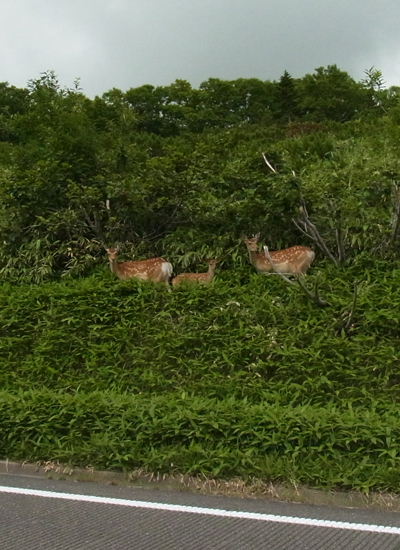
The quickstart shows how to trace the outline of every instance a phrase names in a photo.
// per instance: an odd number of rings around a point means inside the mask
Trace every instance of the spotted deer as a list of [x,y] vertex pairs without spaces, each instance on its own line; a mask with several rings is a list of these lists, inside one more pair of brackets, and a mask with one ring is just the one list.
[[260,234],[259,233],[251,238],[245,238],[244,241],[247,247],[249,254],[250,261],[258,273],[267,274],[275,271],[282,274],[298,276],[306,274],[315,257],[315,253],[308,247],[298,245],[278,251],[270,251],[269,256],[273,263],[272,267],[264,252],[259,252],[257,245]]
[[146,260],[137,261],[117,262],[116,257],[120,246],[108,249],[106,248],[112,273],[122,280],[127,280],[131,278],[137,278],[143,280],[150,280],[154,282],[164,282],[169,288],[169,282],[173,269],[171,263],[159,257],[153,258]]
[[180,284],[184,281],[194,282],[204,284],[210,283],[214,276],[214,271],[218,262],[215,258],[208,261],[209,268],[207,272],[203,273],[183,273],[172,279],[172,285],[176,286]]

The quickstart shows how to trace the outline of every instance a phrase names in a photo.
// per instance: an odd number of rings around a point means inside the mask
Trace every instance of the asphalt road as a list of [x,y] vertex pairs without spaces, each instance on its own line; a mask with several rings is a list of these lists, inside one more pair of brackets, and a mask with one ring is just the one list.
[[[120,487],[98,484],[44,479],[0,474],[0,548],[6,550],[204,550],[262,550],[326,550],[400,550],[400,513],[374,511],[294,504],[252,499],[243,499],[131,487]],[[330,526],[321,525],[321,520],[330,521]],[[394,528],[394,533],[383,532],[389,528]]]

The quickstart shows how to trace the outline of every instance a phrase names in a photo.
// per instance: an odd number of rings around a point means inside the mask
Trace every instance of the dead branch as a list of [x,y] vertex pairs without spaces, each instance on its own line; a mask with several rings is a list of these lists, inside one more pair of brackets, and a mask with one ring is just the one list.
[[275,173],[276,173],[276,171],[273,167],[269,162],[266,157],[265,153],[262,153],[263,158],[266,164],[271,170],[272,171]]
[[80,205],[83,212],[86,221],[89,226],[92,230],[96,237],[102,242],[104,242],[104,238],[102,230],[101,231],[101,226],[97,211],[94,211],[93,217],[93,221],[84,206]]
[[330,209],[332,216],[332,218],[338,220],[336,221],[335,234],[338,254],[338,263],[341,264],[345,261],[345,248],[344,244],[343,233],[341,224],[340,213],[331,199],[328,204],[329,204]]
[[279,275],[282,279],[286,281],[288,284],[296,286],[296,283],[295,283],[289,279],[282,273],[277,270],[271,257],[269,253],[268,246],[264,246],[263,249],[264,249],[264,253],[272,268],[275,274]]
[[341,228],[340,222],[338,222],[339,224],[336,228],[336,239],[338,251],[338,260],[339,264],[343,263],[345,259],[345,251],[344,244],[342,226]]
[[324,300],[320,298],[318,290],[318,280],[315,281],[314,293],[312,293],[305,285],[300,275],[300,277],[295,278],[298,284],[306,296],[312,301],[319,307],[325,308],[330,306],[330,304]]
[[357,303],[358,292],[358,288],[359,288],[357,283],[355,283],[354,287],[354,291],[352,307],[347,321],[344,330],[347,332],[351,325],[356,307]]
[[400,225],[400,192],[398,184],[395,182],[393,182],[393,206],[391,226],[392,226],[392,230],[390,238],[389,243],[392,246],[397,239],[399,231]]
[[299,224],[299,223],[303,223],[301,220],[297,221],[293,218],[292,217],[292,221],[300,231],[301,232],[306,236],[309,238],[311,238],[314,242],[318,243],[318,242],[314,235],[310,234],[304,229],[301,228]]
[[[300,207],[300,212],[301,218],[296,222],[294,219],[293,221],[298,228],[305,234],[314,241],[317,245],[328,258],[333,262],[336,267],[338,267],[338,262],[337,260],[330,251],[315,225],[310,221],[308,214],[305,204]],[[299,224],[303,224],[303,229],[300,228]]]

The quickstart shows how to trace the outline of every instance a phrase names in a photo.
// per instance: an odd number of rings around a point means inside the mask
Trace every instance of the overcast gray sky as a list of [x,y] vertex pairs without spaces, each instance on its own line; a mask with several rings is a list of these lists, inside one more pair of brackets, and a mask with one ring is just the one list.
[[300,77],[318,67],[336,64],[357,80],[363,78],[363,71],[373,66],[382,71],[387,85],[400,85],[400,0],[0,0],[0,81],[21,87],[47,70],[54,70],[63,86],[72,87],[75,79],[80,77],[82,90],[89,97],[100,95],[114,87],[124,91],[144,84],[167,85],[178,79],[188,80],[194,87],[211,77],[230,79],[255,77],[264,80],[278,80],[286,69],[293,77]]

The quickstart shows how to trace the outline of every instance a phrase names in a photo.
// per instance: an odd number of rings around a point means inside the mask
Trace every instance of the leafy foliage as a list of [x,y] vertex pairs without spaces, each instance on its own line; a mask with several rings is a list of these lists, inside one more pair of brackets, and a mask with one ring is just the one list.
[[[270,248],[286,247],[301,238],[291,220],[297,216],[301,200],[306,201],[310,214],[332,247],[332,228],[339,223],[349,255],[391,242],[392,188],[398,177],[395,89],[391,93],[393,116],[376,123],[376,104],[385,105],[385,114],[390,104],[384,99],[380,73],[371,69],[363,83],[357,83],[334,65],[295,81],[286,71],[278,83],[240,79],[232,82],[210,79],[195,90],[183,80],[166,87],[143,86],[123,93],[115,89],[92,101],[83,96],[77,83],[74,89],[61,90],[54,73],[46,73],[22,90],[3,85],[0,101],[5,132],[0,150],[0,272],[5,278],[37,282],[68,273],[85,273],[100,260],[101,245],[121,241],[137,254],[164,254],[186,265],[199,261],[205,254],[224,255],[225,265],[234,265],[237,245],[243,234],[262,229],[267,235]],[[262,159],[263,151],[278,170],[278,175],[270,174]],[[364,118],[350,124],[335,123],[353,118],[358,114]],[[340,106],[353,112],[344,115]]]
[[[114,89],[90,101],[79,88],[61,89],[54,74],[48,72],[21,90],[4,83],[0,86],[0,358],[0,436],[2,456],[18,459],[55,459],[110,468],[140,467],[224,476],[239,475],[303,482],[318,486],[398,488],[398,310],[400,303],[398,257],[400,210],[398,143],[400,136],[399,88],[384,89],[381,72],[371,68],[360,84],[333,65],[295,80],[286,71],[278,82],[209,79],[196,89],[181,79],[165,87],[144,86],[124,92]],[[331,264],[320,246],[306,285],[317,283],[330,308],[317,310],[300,291],[273,275],[262,278],[251,271],[242,237],[259,231],[270,250],[312,243],[299,222],[305,210],[338,265]],[[107,268],[103,246],[121,243],[121,259],[139,259],[161,254],[171,261],[176,271],[205,270],[206,258],[219,258],[216,280],[205,288],[183,285],[169,294],[164,287],[137,282],[116,282]]]
[[[330,310],[316,310],[301,294],[272,276],[261,278],[244,267],[231,274],[223,271],[208,288],[184,287],[169,294],[164,287],[132,281],[121,283],[102,273],[82,280],[36,286],[3,287],[1,294],[1,376],[3,392],[1,422],[3,456],[18,459],[55,459],[110,468],[129,468],[137,466],[164,471],[174,470],[223,476],[238,475],[288,480],[322,486],[395,488],[399,443],[397,343],[399,332],[396,313],[400,305],[399,269],[380,262],[370,266],[355,265],[345,277],[328,264],[324,268],[323,291],[332,303]],[[365,272],[350,329],[345,330],[352,298],[352,281],[355,273]]]
[[223,477],[239,475],[246,479],[254,477],[328,487],[338,486],[368,490],[371,486],[397,488],[399,481],[399,415],[397,406],[382,410],[378,408],[354,410],[351,406],[342,410],[328,404],[317,409],[310,406],[294,407],[265,402],[255,405],[233,398],[222,401],[206,398],[164,395],[149,397],[108,392],[68,395],[56,392],[31,390],[15,395],[0,393],[1,443],[10,458],[17,459],[22,456],[30,460],[52,459],[77,464],[116,469],[146,468],[150,471],[169,472],[174,471]]

